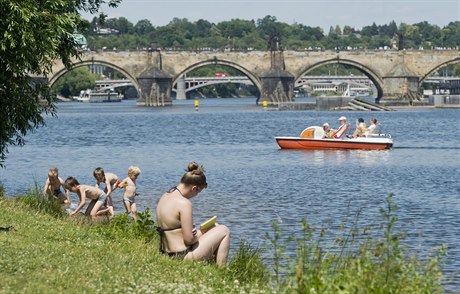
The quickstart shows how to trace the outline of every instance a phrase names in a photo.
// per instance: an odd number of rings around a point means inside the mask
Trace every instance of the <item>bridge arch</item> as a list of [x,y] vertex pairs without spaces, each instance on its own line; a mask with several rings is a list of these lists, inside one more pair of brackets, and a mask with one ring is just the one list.
[[220,59],[215,58],[196,63],[189,66],[176,75],[173,79],[172,87],[174,88],[180,78],[188,72],[201,67],[209,65],[214,65],[216,64],[228,66],[238,70],[248,77],[254,85],[255,85],[259,92],[261,92],[262,86],[261,82],[258,77],[248,70],[242,66],[236,63]]
[[424,75],[420,78],[419,82],[419,86],[421,86],[423,84],[424,80],[428,78],[431,74],[439,69],[448,65],[460,63],[460,57],[456,57],[451,60],[439,64],[430,70]]
[[371,69],[355,61],[347,59],[341,59],[335,58],[333,59],[329,59],[315,63],[312,65],[305,68],[300,71],[300,75],[295,78],[295,84],[307,73],[317,68],[330,64],[343,64],[352,66],[358,69],[370,79],[374,84],[377,89],[377,99],[383,98],[383,81],[381,77],[375,72]]
[[54,73],[53,74],[49,80],[49,83],[50,87],[61,77],[66,73],[73,69],[83,66],[88,65],[101,65],[117,70],[129,79],[135,88],[139,95],[140,91],[140,88],[136,78],[132,76],[129,72],[122,68],[112,63],[100,60],[90,59],[92,60],[85,60],[74,63],[72,65],[70,69],[65,68],[65,67]]

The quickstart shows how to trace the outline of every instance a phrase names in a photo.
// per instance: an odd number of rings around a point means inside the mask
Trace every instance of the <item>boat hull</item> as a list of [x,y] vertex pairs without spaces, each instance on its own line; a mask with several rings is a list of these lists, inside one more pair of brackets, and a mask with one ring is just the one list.
[[313,150],[336,149],[350,149],[373,150],[379,150],[390,149],[393,145],[392,138],[364,138],[342,139],[319,139],[311,138],[289,137],[274,137],[281,149],[300,149]]

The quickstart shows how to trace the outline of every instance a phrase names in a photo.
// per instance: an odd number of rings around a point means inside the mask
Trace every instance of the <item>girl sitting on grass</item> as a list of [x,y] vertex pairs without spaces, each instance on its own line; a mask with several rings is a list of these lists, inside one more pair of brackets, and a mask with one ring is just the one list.
[[189,165],[178,186],[171,189],[161,197],[157,205],[156,212],[160,235],[160,248],[163,253],[188,260],[209,260],[213,255],[217,264],[222,266],[226,264],[229,251],[230,239],[230,231],[226,226],[217,224],[206,231],[194,228],[192,214],[192,204],[190,199],[198,195],[207,185],[206,178],[203,167],[192,161]]

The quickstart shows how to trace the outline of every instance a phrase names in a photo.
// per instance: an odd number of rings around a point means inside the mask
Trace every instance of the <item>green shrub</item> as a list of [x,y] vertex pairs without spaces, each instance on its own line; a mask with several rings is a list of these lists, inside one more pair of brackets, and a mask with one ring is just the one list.
[[[278,292],[294,293],[442,293],[442,272],[440,266],[442,264],[445,253],[445,247],[437,248],[434,255],[422,260],[410,254],[410,250],[400,244],[405,234],[395,233],[394,228],[397,218],[395,213],[397,206],[392,203],[393,194],[389,194],[386,201],[386,207],[380,211],[385,222],[379,227],[383,229],[383,236],[374,240],[366,233],[370,228],[365,228],[363,236],[358,236],[357,221],[344,238],[338,238],[328,249],[323,246],[324,231],[315,232],[304,219],[302,222],[303,236],[296,239],[296,255],[294,259],[285,258],[283,262],[279,261],[287,245],[280,246],[281,230],[279,226],[273,226],[275,233],[272,238],[267,241],[276,248],[272,250],[274,262],[274,274],[273,279]],[[283,271],[287,273],[280,277],[279,273]]]
[[63,209],[64,205],[60,201],[53,198],[49,199],[42,197],[37,185],[35,188],[30,189],[28,193],[17,197],[19,201],[23,203],[32,208],[34,208],[41,212],[51,215],[57,218],[61,218],[67,215],[66,211]]
[[[129,215],[124,213],[115,215],[111,220],[104,223],[97,224],[99,232],[113,239],[137,239],[142,240],[147,243],[153,242],[155,244],[159,243],[159,237],[157,232],[154,227],[155,225],[150,209],[146,208],[145,212],[137,212],[137,221],[134,221]],[[88,221],[89,224],[95,224],[90,219],[85,217]]]
[[138,237],[143,239],[148,242],[155,240],[158,240],[158,234],[156,230],[155,229],[155,223],[153,219],[152,214],[149,208],[147,207],[145,211],[136,213],[137,220],[133,223],[133,227],[134,231],[137,236]]
[[0,182],[0,198],[4,198],[5,196],[4,192],[5,192],[3,184]]

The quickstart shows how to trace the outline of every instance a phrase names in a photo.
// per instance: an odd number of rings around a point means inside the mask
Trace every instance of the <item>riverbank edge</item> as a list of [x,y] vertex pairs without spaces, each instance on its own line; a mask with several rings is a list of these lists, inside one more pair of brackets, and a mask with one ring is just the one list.
[[413,109],[415,110],[426,109],[428,110],[433,109],[460,109],[460,105],[453,105],[435,106],[431,105],[417,106],[419,105],[412,106],[408,105],[410,106],[392,106],[388,107],[394,110],[409,110]]

